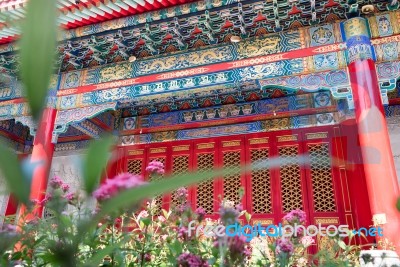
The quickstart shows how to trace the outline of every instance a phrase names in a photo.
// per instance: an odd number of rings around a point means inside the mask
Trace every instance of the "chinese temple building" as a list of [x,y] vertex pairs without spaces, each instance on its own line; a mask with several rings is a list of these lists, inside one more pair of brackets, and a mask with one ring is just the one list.
[[[0,19],[0,138],[9,144],[23,158],[29,156],[45,163],[34,171],[31,198],[43,199],[49,176],[58,175],[76,189],[80,185],[79,157],[84,153],[90,139],[98,138],[103,132],[112,131],[120,139],[115,151],[116,159],[106,169],[109,177],[122,172],[143,173],[149,161],[156,160],[165,163],[167,175],[224,168],[238,169],[244,166],[255,166],[259,161],[270,162],[271,168],[251,168],[247,173],[216,178],[190,187],[189,196],[193,207],[202,207],[211,218],[217,213],[219,196],[243,205],[252,215],[252,223],[277,224],[286,213],[298,208],[307,212],[310,225],[349,225],[350,229],[378,225],[383,228],[384,237],[372,241],[391,243],[400,252],[400,213],[396,211],[395,202],[399,194],[400,157],[400,14],[398,1],[370,0],[205,0],[199,1],[167,0],[58,0],[60,33],[58,41],[59,72],[53,76],[46,109],[39,125],[33,123],[18,78],[18,28]],[[0,0],[0,12],[13,21],[24,18],[26,0]],[[18,205],[12,196],[0,196],[0,214],[12,218],[18,214]],[[156,197],[159,208],[168,208],[173,199],[170,195]],[[317,244],[322,247],[327,238],[320,237]],[[244,187],[244,198],[239,198],[239,189]]]

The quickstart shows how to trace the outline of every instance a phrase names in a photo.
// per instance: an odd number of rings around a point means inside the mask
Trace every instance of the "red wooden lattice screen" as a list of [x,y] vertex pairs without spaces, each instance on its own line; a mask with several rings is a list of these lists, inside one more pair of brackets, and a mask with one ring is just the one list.
[[[271,163],[273,167],[261,169],[257,168],[251,168],[243,175],[237,174],[224,177],[216,177],[189,188],[189,200],[193,208],[201,207],[205,209],[208,216],[212,218],[218,217],[217,213],[221,196],[239,204],[238,190],[243,186],[245,192],[242,202],[244,208],[252,214],[252,223],[273,224],[278,224],[286,213],[294,209],[299,208],[307,212],[309,224],[335,225],[348,224],[351,228],[356,226],[351,205],[350,192],[349,188],[355,183],[349,178],[357,172],[348,169],[345,163],[346,158],[343,139],[340,135],[340,126],[326,126],[294,130],[282,131],[183,141],[178,141],[121,147],[124,152],[124,165],[120,168],[135,174],[143,173],[145,168],[150,161],[157,160],[164,162],[166,167],[166,174],[181,174],[193,171],[206,172],[214,168],[228,168],[236,170],[246,165],[255,167],[260,164]],[[174,193],[157,197],[158,206],[168,209],[174,200]],[[150,176],[145,177],[149,180],[155,179]]]

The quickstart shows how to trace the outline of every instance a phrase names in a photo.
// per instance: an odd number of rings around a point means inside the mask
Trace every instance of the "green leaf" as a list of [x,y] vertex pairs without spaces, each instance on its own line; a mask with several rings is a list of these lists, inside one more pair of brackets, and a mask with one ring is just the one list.
[[347,247],[344,241],[340,240],[338,242],[339,247],[344,250],[346,250]]
[[250,222],[251,216],[251,214],[247,212],[245,212],[245,217],[247,222]]
[[18,159],[15,153],[14,153],[4,144],[0,142],[0,169],[6,181],[9,191],[14,194],[15,197],[22,203],[27,204],[29,203],[30,187],[30,183],[24,175]]
[[51,74],[53,73],[54,57],[56,50],[56,34],[57,30],[56,21],[56,1],[40,0],[32,0],[27,2],[27,9],[26,16],[22,25],[22,36],[20,42],[21,72],[21,77],[25,87],[26,96],[29,103],[31,114],[37,122],[41,115],[42,110],[44,106],[49,86]]
[[123,245],[123,241],[116,243],[107,246],[103,249],[97,251],[90,260],[90,265],[84,265],[87,266],[94,266],[91,264],[99,264],[106,256],[110,255],[113,251],[121,246],[122,243]]
[[151,219],[147,218],[141,218],[141,220],[144,224],[145,226],[149,226],[151,222]]
[[397,205],[396,205],[398,210],[400,211],[400,196],[397,201]]
[[85,189],[88,194],[91,194],[99,183],[102,172],[107,164],[108,158],[109,160],[111,146],[113,145],[114,140],[113,136],[110,136],[100,139],[94,141],[89,145],[88,152],[84,160],[83,171],[84,183]]

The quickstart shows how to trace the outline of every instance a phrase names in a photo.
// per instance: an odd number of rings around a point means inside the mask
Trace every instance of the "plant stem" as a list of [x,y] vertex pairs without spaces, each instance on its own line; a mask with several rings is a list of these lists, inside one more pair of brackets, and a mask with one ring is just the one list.
[[147,242],[147,235],[148,227],[146,224],[144,236],[145,238],[144,243],[142,248],[141,257],[141,265],[139,266],[143,267],[144,262],[144,258],[145,252],[144,254],[146,244]]

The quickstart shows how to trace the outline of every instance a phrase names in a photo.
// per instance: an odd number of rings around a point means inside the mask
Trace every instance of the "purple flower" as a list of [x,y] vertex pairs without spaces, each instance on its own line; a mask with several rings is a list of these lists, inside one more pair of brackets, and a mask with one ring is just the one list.
[[188,210],[189,209],[189,205],[186,203],[182,203],[184,204],[179,204],[175,207],[175,211],[177,214],[181,214]]
[[220,215],[222,222],[226,225],[235,224],[239,217],[240,213],[240,211],[236,208],[235,208],[228,206],[221,205],[220,210]]
[[294,250],[294,246],[289,239],[285,238],[280,238],[276,240],[276,246],[275,251],[277,254],[286,253],[290,255],[293,254]]
[[206,211],[201,207],[200,207],[196,209],[195,212],[197,215],[198,221],[202,221],[204,218],[206,214]]
[[208,263],[199,256],[189,253],[182,253],[178,258],[177,260],[180,267],[208,267],[209,265]]
[[184,187],[180,187],[182,188],[177,189],[176,193],[176,197],[177,197],[181,199],[186,199],[188,196],[188,190]]
[[178,237],[184,239],[185,241],[188,237],[188,231],[186,227],[179,227],[178,230]]
[[144,261],[149,262],[151,261],[151,254],[147,253],[144,255]]
[[228,241],[229,252],[231,257],[234,261],[238,261],[236,260],[242,261],[247,257],[251,255],[251,253],[248,247],[245,236],[239,236],[235,235],[234,237],[230,237]]
[[156,161],[151,161],[146,169],[147,172],[160,174],[161,175],[165,173],[164,168],[164,164],[162,162]]
[[305,224],[306,222],[307,217],[305,212],[299,209],[295,209],[297,210],[293,210],[284,216],[283,219],[292,225],[297,224]]
[[147,183],[141,180],[143,179],[139,176],[128,173],[123,173],[119,175],[118,175],[112,179],[107,179],[105,183],[100,186],[96,191],[94,191],[93,195],[98,201],[102,201],[110,198],[114,196],[121,191],[125,189],[129,189],[132,188],[146,184]]
[[15,232],[17,228],[15,225],[8,224],[4,224],[6,225],[3,225],[1,231],[0,229],[0,233],[9,232]]

